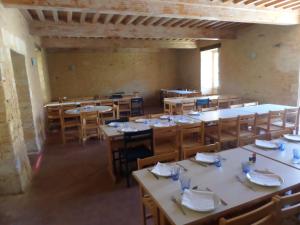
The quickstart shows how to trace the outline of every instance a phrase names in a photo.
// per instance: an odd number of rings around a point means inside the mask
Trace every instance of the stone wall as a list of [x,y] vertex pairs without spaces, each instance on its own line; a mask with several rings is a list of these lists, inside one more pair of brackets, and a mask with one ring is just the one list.
[[[39,150],[43,144],[44,130],[43,94],[41,90],[41,84],[38,78],[37,66],[32,63],[32,59],[35,59],[37,55],[36,46],[40,41],[32,37],[28,31],[27,23],[19,11],[12,9],[4,9],[0,3],[0,101],[0,194],[13,194],[23,192],[30,183],[31,175],[31,169],[27,155],[27,151],[31,152],[35,152]],[[12,57],[16,54],[20,57],[13,64]],[[22,123],[22,112],[25,118],[26,126]],[[25,93],[27,98],[24,102],[20,101]],[[21,79],[18,75],[23,75]],[[27,87],[23,84],[27,82]],[[25,61],[25,69],[24,66],[24,59]]]
[[130,93],[138,90],[145,98],[146,104],[159,104],[159,90],[162,88],[175,88],[179,85],[177,77],[177,59],[176,50],[142,49],[124,49],[106,49],[94,51],[83,50],[79,51],[57,51],[48,53],[48,60],[52,97],[56,98],[64,96],[71,97],[75,97],[92,96],[96,95],[105,96],[117,91],[124,91]]

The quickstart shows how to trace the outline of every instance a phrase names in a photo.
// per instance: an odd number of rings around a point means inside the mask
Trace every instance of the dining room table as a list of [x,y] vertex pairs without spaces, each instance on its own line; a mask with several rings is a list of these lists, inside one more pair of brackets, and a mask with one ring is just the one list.
[[113,166],[113,152],[115,148],[123,147],[123,140],[124,132],[131,132],[145,130],[152,128],[160,128],[164,127],[177,126],[180,128],[180,125],[197,123],[201,122],[197,120],[185,115],[162,115],[161,118],[145,119],[138,119],[134,121],[124,122],[113,122],[109,124],[105,124],[100,126],[100,128],[104,137],[104,142],[105,140],[107,150],[108,166],[108,170],[111,177],[114,182],[116,181],[116,175]]
[[[294,148],[295,149],[300,151],[300,140],[298,141],[292,141],[286,138],[282,137],[282,138],[271,140],[266,142],[274,143],[275,147],[266,148],[256,144],[251,144],[241,147],[247,150],[271,159],[282,163],[286,165],[294,168],[300,170],[300,161],[298,162],[293,161]],[[291,134],[287,134],[286,137],[291,136],[300,136]],[[284,146],[279,146],[282,145]]]
[[89,105],[85,105],[87,106],[78,107],[73,109],[69,109],[65,111],[66,114],[79,115],[84,112],[95,112],[104,113],[112,111],[113,108],[110,106],[101,106]]
[[[156,179],[148,168],[138,170],[133,172],[133,176],[141,187],[152,199],[158,207],[160,224],[185,225],[195,224],[200,225],[209,222],[215,222],[221,217],[226,216],[237,210],[247,209],[254,206],[261,202],[269,200],[274,195],[284,193],[294,188],[298,188],[300,184],[300,174],[298,169],[289,166],[285,164],[261,155],[257,155],[256,162],[251,164],[252,171],[257,171],[257,173],[271,173],[280,177],[282,181],[279,186],[273,187],[267,187],[253,183],[242,170],[241,164],[248,161],[253,153],[242,148],[236,148],[224,151],[218,153],[222,160],[222,164],[220,168],[212,164],[208,164],[204,166],[190,159],[183,160],[176,163],[187,169],[181,173],[191,179],[190,190],[206,191],[208,190],[218,197],[219,201],[217,205],[211,210],[204,212],[199,212],[182,205],[180,183],[168,177],[160,177]],[[174,203],[173,199],[177,199]],[[171,163],[170,165],[176,165]]]
[[250,106],[236,108],[232,108],[222,109],[204,112],[200,112],[196,114],[186,114],[196,120],[202,121],[206,123],[215,122],[219,120],[221,118],[234,118],[239,116],[255,114],[256,113],[261,115],[262,114],[266,114],[270,111],[275,111],[288,109],[295,108],[294,106],[281,105],[273,104],[260,104],[262,105]]

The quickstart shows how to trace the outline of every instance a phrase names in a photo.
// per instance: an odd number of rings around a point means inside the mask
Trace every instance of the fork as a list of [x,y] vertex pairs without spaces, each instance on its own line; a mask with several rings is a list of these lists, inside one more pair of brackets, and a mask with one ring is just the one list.
[[186,215],[186,212],[185,212],[183,207],[180,202],[175,198],[177,197],[172,196],[171,200],[175,203],[184,215]]
[[239,182],[247,187],[253,191],[255,191],[255,190],[252,186],[248,184],[244,181],[237,175],[236,176],[237,181],[239,181]]
[[207,167],[208,165],[204,163],[196,161],[195,159],[191,158],[190,157],[189,161],[196,163],[199,165],[204,166],[202,167]]

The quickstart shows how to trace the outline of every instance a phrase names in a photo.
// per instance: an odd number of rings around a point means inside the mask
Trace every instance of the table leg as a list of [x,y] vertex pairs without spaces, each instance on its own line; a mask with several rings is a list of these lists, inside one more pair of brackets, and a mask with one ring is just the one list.
[[106,138],[108,150],[108,171],[114,183],[116,183],[116,178],[114,169],[113,164],[113,156],[112,139],[110,138]]

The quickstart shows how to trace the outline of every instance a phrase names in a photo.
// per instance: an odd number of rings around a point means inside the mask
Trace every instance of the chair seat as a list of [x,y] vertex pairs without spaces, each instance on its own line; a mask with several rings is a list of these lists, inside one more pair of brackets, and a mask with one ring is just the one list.
[[139,158],[142,159],[148,157],[153,156],[153,152],[149,150],[150,149],[143,145],[139,145],[141,146],[138,146],[130,148],[127,149],[127,154],[125,154],[124,149],[120,149],[120,156],[128,161],[137,161],[135,160]]
[[212,138],[221,142],[226,142],[233,141],[237,140],[237,137],[235,135],[228,133],[222,133],[220,137],[220,140],[219,141],[218,135],[217,133],[210,133],[212,134],[208,134],[208,137]]
[[[273,122],[272,125],[280,127],[283,127],[283,122],[279,121],[275,122]],[[295,124],[293,123],[286,122],[285,125],[286,128],[294,128],[295,126]]]
[[[271,130],[269,131],[277,131],[282,130],[285,128],[274,125],[271,125],[269,129]],[[263,125],[265,124],[261,125],[258,125],[257,128],[262,130],[266,130],[267,132],[268,128],[267,124]]]

